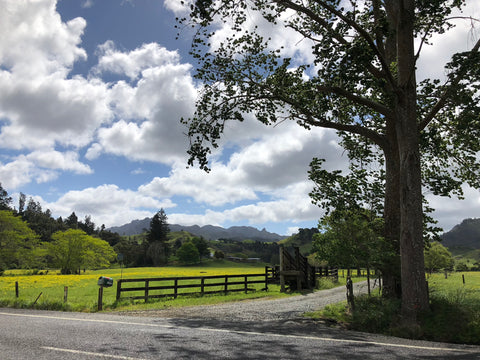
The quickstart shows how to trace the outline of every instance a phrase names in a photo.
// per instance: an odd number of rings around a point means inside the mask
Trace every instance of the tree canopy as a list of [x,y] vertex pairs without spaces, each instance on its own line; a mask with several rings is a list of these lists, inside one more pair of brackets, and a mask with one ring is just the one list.
[[84,231],[77,229],[69,229],[65,231],[59,231],[52,235],[53,241],[46,244],[48,250],[48,254],[52,257],[54,265],[61,269],[61,274],[69,274],[78,273],[80,269],[91,268],[97,268],[108,267],[115,258],[116,254],[112,247],[106,241],[87,235]]
[[23,221],[20,217],[15,216],[12,211],[4,210],[0,210],[0,272],[6,269],[13,268],[24,268],[35,267],[40,259],[38,257],[37,247],[39,244],[39,238],[37,234],[29,228],[27,223]]
[[[458,19],[453,13],[465,5],[465,1],[376,0],[358,1],[323,0],[307,1],[283,0],[222,1],[198,0],[192,5],[190,16],[179,21],[197,26],[191,54],[200,61],[196,76],[203,84],[194,117],[184,120],[191,140],[190,164],[197,160],[202,168],[208,170],[208,157],[212,148],[217,147],[227,121],[242,121],[251,114],[267,126],[291,119],[306,128],[317,127],[335,129],[342,138],[342,145],[353,160],[376,161],[384,168],[384,236],[395,248],[402,263],[386,270],[394,277],[401,271],[402,289],[402,311],[406,322],[417,322],[417,314],[427,309],[428,301],[424,272],[422,186],[439,195],[462,194],[462,182],[479,187],[479,165],[480,106],[478,100],[480,84],[480,40],[472,44],[470,50],[452,55],[451,61],[445,65],[446,80],[430,79],[417,81],[416,68],[423,49],[435,35],[447,33]],[[271,35],[276,31],[296,34],[299,42],[308,43],[300,57],[277,46]],[[219,35],[215,31],[228,26],[228,30]]]

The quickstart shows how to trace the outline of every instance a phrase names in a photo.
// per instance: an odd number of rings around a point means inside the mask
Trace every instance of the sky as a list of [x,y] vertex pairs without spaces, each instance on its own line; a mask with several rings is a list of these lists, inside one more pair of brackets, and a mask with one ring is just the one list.
[[[202,85],[194,80],[195,64],[189,54],[192,36],[189,29],[182,29],[178,40],[175,18],[186,13],[179,0],[0,0],[0,183],[14,199],[13,205],[18,206],[18,195],[23,193],[37,201],[55,217],[66,217],[74,211],[81,220],[88,214],[97,225],[116,226],[151,216],[163,207],[170,223],[185,225],[252,226],[287,236],[300,228],[316,226],[324,211],[312,204],[308,194],[314,188],[307,175],[311,159],[316,156],[327,159],[325,165],[328,170],[348,168],[348,159],[339,145],[335,132],[323,129],[305,130],[293,123],[284,122],[274,127],[267,127],[251,119],[242,124],[228,124],[220,146],[211,157],[211,173],[187,165],[188,140],[179,118],[193,116],[197,94]],[[424,47],[418,67],[417,78],[444,77],[443,65],[450,59],[451,52],[468,50],[480,34],[478,22],[473,30],[471,21],[457,20],[454,30],[433,39],[433,45]],[[465,201],[426,195],[435,210],[434,216],[446,232],[466,218],[480,217],[480,191],[465,187]],[[308,44],[291,31],[274,31],[253,15],[248,26],[260,25],[261,31],[270,32],[274,44],[285,47],[283,52],[297,60],[308,59]],[[480,3],[476,0],[468,0],[464,15],[480,18]],[[224,23],[212,40],[213,47],[229,30]]]

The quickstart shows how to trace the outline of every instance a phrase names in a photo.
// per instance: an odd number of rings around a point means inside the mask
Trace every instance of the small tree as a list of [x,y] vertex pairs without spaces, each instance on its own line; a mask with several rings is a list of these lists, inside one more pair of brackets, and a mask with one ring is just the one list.
[[425,261],[425,267],[427,271],[431,274],[432,272],[444,269],[448,270],[453,268],[454,261],[452,255],[445,246],[437,242],[432,242],[429,247],[429,248],[424,251]]
[[191,242],[186,242],[177,250],[176,254],[179,260],[180,261],[185,264],[195,264],[199,262],[200,260],[200,255],[198,250],[196,246]]

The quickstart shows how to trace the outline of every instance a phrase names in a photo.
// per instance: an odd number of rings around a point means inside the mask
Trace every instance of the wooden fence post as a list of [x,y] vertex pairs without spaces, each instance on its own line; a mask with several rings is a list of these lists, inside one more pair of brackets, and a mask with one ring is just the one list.
[[174,298],[176,299],[178,295],[178,280],[179,279],[175,278],[174,283]]
[[66,303],[68,299],[68,286],[64,286],[64,303]]
[[122,289],[122,279],[118,281],[117,282],[116,298],[117,302],[120,298]]
[[19,288],[18,281],[16,281],[15,284],[15,293],[17,299],[19,296]]
[[228,291],[228,275],[226,276],[225,277],[224,292],[226,296],[228,292]]
[[246,295],[248,292],[248,275],[245,275],[244,280],[244,289]]
[[149,280],[145,280],[145,302],[147,302],[149,294]]
[[203,276],[201,279],[201,296],[205,295],[204,294],[205,280],[205,279]]
[[268,271],[268,267],[265,267],[265,291],[268,291],[268,278],[269,274]]
[[98,311],[102,311],[103,307],[103,286],[101,286],[99,287],[98,300]]

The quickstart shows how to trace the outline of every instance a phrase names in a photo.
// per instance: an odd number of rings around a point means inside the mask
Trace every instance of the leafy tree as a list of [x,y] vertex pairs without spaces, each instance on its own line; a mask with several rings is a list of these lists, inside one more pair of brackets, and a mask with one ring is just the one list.
[[74,211],[69,217],[68,216],[65,220],[65,225],[70,229],[78,229],[78,218]]
[[[401,256],[402,304],[403,319],[408,323],[416,323],[418,314],[429,307],[424,273],[423,238],[422,183],[438,195],[461,194],[462,181],[478,188],[480,165],[478,161],[480,126],[478,94],[480,74],[479,39],[469,51],[453,55],[446,67],[446,81],[430,80],[416,81],[416,65],[424,45],[436,34],[443,34],[453,26],[450,18],[453,10],[463,6],[465,1],[375,0],[342,2],[321,0],[309,1],[282,0],[226,1],[196,0],[192,6],[190,16],[179,21],[198,26],[191,52],[200,64],[196,77],[204,83],[194,117],[185,121],[191,141],[189,164],[198,160],[201,167],[208,170],[208,157],[211,147],[217,147],[227,121],[242,121],[249,112],[263,123],[270,125],[282,120],[292,120],[305,128],[320,127],[335,129],[343,139],[342,146],[355,158],[370,158],[377,153],[381,153],[385,171],[384,219],[386,240],[397,244]],[[311,45],[310,53],[292,60],[291,55],[284,54],[268,36],[261,36],[263,27],[275,31],[295,31]],[[220,44],[210,48],[211,41],[219,24],[231,24],[231,30]],[[247,23],[254,15],[261,26],[251,30]]]
[[145,254],[144,247],[139,243],[135,237],[125,237],[120,239],[121,240],[114,245],[114,250],[119,254],[123,254],[124,258],[123,259],[123,263],[127,266],[139,266],[144,265],[144,260]]
[[210,257],[210,252],[208,244],[206,240],[202,237],[194,237],[192,240],[192,242],[195,246],[197,249],[199,253],[200,259],[203,257]]
[[79,272],[83,268],[97,268],[108,267],[115,258],[116,254],[112,247],[106,242],[100,239],[87,235],[84,231],[77,229],[67,229],[69,230],[56,232],[52,235],[53,241],[47,244],[48,254],[52,258],[53,265],[60,268],[62,274],[70,274]]
[[197,248],[191,241],[185,243],[177,250],[176,255],[181,262],[185,264],[195,264],[199,262],[200,260],[200,254]]
[[55,232],[64,229],[64,226],[54,219],[53,218],[49,209],[43,211],[40,203],[32,198],[30,198],[25,209],[21,214],[23,219],[29,224],[30,228],[36,232],[40,237],[42,242],[47,242],[51,241],[51,235]]
[[438,242],[432,242],[429,247],[429,248],[424,251],[425,261],[425,268],[430,274],[435,271],[442,269],[453,269],[454,261],[452,255],[448,250],[448,249]]
[[18,211],[19,215],[23,216],[24,208],[25,210],[26,199],[26,195],[24,193],[20,193],[19,198],[19,202]]
[[383,219],[373,217],[369,211],[362,209],[357,209],[353,210],[337,210],[320,222],[320,233],[315,235],[314,248],[318,260],[322,261],[327,261],[329,265],[350,268],[358,268],[362,267],[379,269],[384,259],[389,257],[389,253],[393,251],[388,244],[384,242],[380,234],[383,224]]
[[9,195],[8,197],[8,193],[2,186],[0,182],[0,210],[11,210],[10,205],[12,201],[12,199]]
[[225,258],[225,254],[220,250],[216,250],[214,253],[214,258],[218,260],[219,259],[223,259]]
[[89,235],[91,235],[95,233],[96,232],[94,223],[91,219],[91,217],[90,215],[86,215],[84,220],[83,222],[79,221],[77,223],[78,228],[82,230],[88,234]]
[[38,266],[41,259],[37,250],[39,243],[38,235],[29,228],[28,224],[19,217],[15,216],[11,211],[5,210],[0,210],[0,272],[9,268],[29,268]]
[[114,246],[121,241],[121,237],[118,233],[110,231],[111,230],[105,230],[105,225],[102,225],[102,226],[99,232],[98,231],[98,236],[103,240],[107,241],[111,246]]

